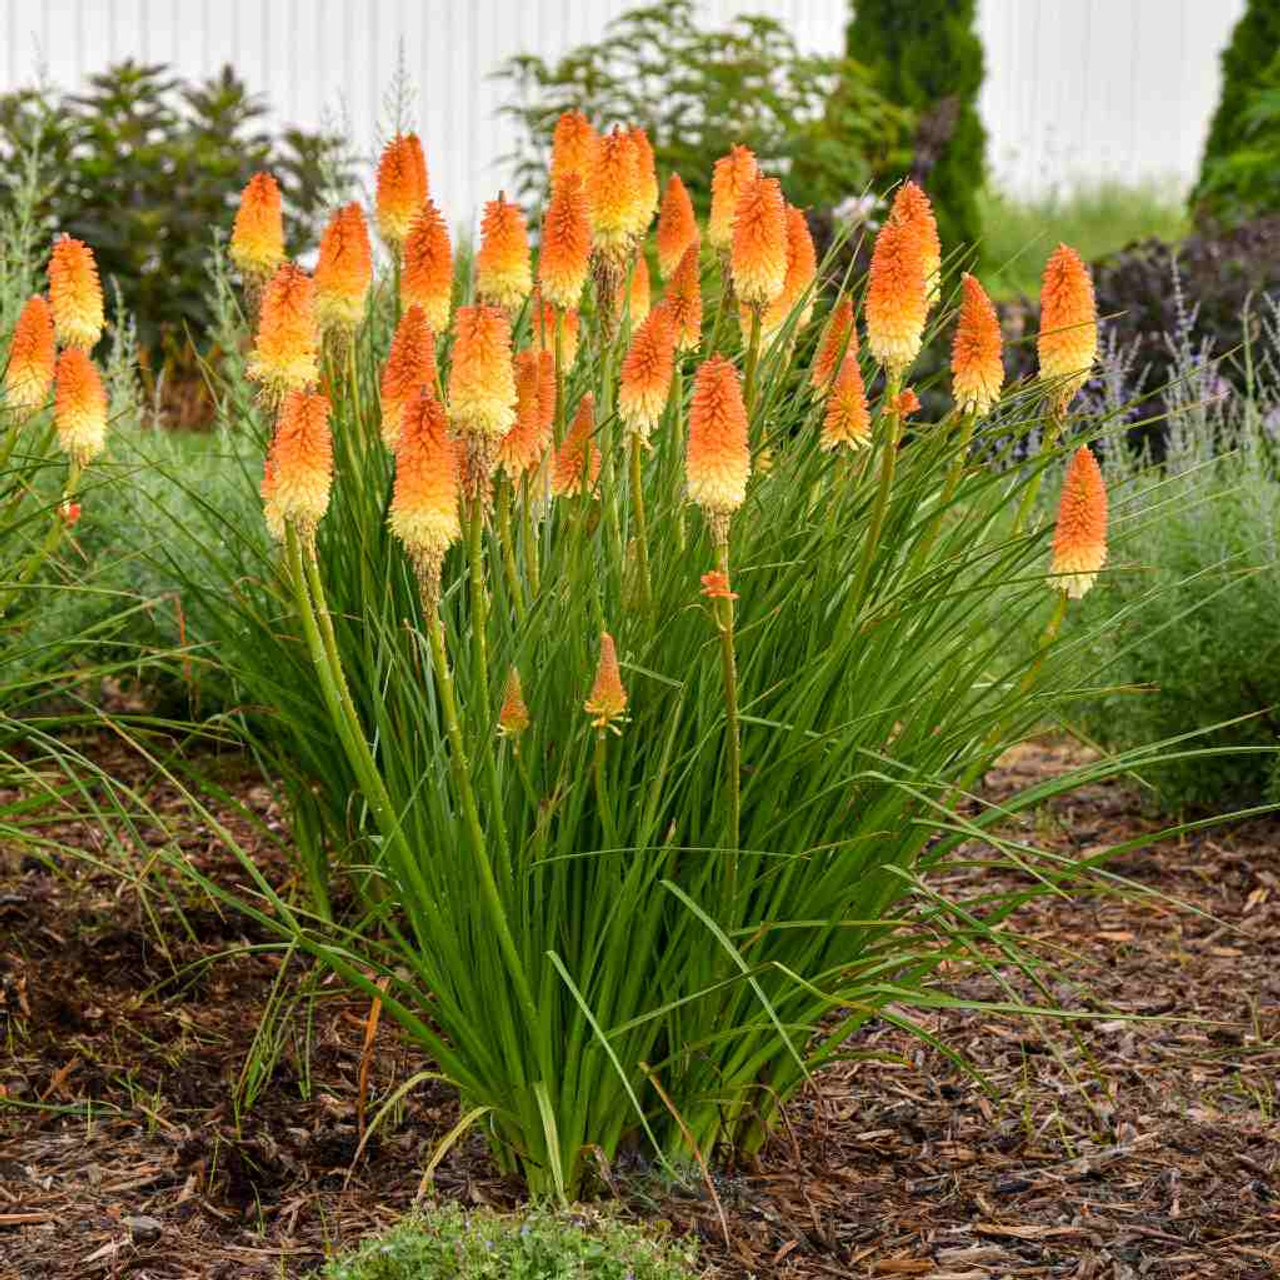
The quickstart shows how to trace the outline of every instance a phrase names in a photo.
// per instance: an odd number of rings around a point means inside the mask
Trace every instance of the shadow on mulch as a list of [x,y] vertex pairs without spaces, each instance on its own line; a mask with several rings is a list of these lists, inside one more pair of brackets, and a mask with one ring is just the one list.
[[[1261,822],[1131,853],[1112,869],[1165,896],[1033,901],[1009,925],[1061,959],[1050,998],[1092,1016],[1066,1025],[947,1010],[924,1015],[924,1025],[981,1071],[985,1088],[939,1053],[879,1022],[850,1047],[883,1056],[830,1067],[788,1110],[787,1123],[754,1168],[720,1169],[713,1181],[729,1222],[727,1244],[709,1193],[626,1172],[623,1190],[635,1211],[698,1235],[718,1276],[997,1278],[1275,1277],[1280,1270],[1280,825]],[[133,889],[75,859],[58,866],[0,853],[0,1280],[130,1276],[142,1279],[302,1276],[411,1207],[432,1149],[458,1118],[454,1094],[430,1083],[413,1090],[352,1165],[361,1134],[360,1077],[369,1007],[295,962],[282,977],[280,954],[247,950],[262,939],[206,902],[184,901],[188,935],[157,897],[167,956]],[[1079,853],[1155,830],[1124,785],[1091,786],[1040,814],[1024,839]],[[517,1205],[519,1188],[497,1174],[478,1136],[460,1142],[437,1170],[434,1194],[501,1207]],[[429,1064],[384,1023],[369,1056],[367,1120],[396,1087]],[[986,782],[994,798],[1078,761],[1073,749],[1051,742],[1013,752]],[[272,1042],[273,1062],[247,1109],[233,1103],[272,991],[297,1005]],[[209,830],[188,824],[183,849],[207,874],[239,881],[243,873]],[[269,794],[249,768],[231,764],[233,790],[269,826],[280,824]],[[965,997],[1002,1001],[1021,993],[969,974],[952,988]],[[958,869],[941,888],[955,896],[976,892],[978,871]],[[290,872],[263,842],[268,874],[283,882]],[[95,832],[63,826],[56,834],[95,847]],[[179,814],[180,796],[152,790],[156,806]],[[228,814],[239,838],[254,840],[253,826]],[[1123,1014],[1193,1019],[1131,1022]]]

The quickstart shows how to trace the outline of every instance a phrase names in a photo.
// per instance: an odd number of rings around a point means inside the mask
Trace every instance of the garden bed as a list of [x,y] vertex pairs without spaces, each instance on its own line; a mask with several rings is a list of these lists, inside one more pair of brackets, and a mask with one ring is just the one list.
[[[1098,1015],[1068,1025],[941,1010],[926,1025],[983,1073],[989,1093],[944,1056],[879,1022],[850,1049],[882,1056],[829,1067],[787,1112],[787,1123],[756,1168],[715,1173],[716,1203],[704,1186],[673,1187],[642,1166],[607,1171],[634,1211],[700,1234],[706,1259],[724,1276],[1128,1277],[1165,1276],[1271,1277],[1280,1272],[1280,966],[1280,830],[1262,821],[1137,850],[1111,867],[1156,893],[1079,902],[1043,897],[1019,911],[1012,926],[1044,950],[1061,949],[1051,1000]],[[321,981],[309,1033],[305,1003],[290,1022],[274,1072],[238,1123],[231,1099],[271,993],[296,994],[308,975],[298,962],[279,984],[281,957],[267,952],[221,954],[263,940],[205,902],[182,901],[190,935],[161,896],[152,896],[158,934],[133,888],[77,862],[52,875],[39,862],[0,851],[0,1088],[9,1104],[0,1114],[0,1280],[45,1280],[63,1276],[230,1277],[299,1275],[402,1215],[416,1198],[429,1154],[458,1118],[454,1094],[435,1083],[413,1089],[352,1168],[360,1133],[361,1062],[368,1063],[366,1119],[426,1062],[385,1022],[365,1055],[369,1003]],[[1039,814],[1024,839],[1077,853],[1156,830],[1131,786],[1093,786]],[[434,1193],[473,1204],[515,1205],[519,1188],[496,1173],[479,1134],[469,1135],[439,1165]],[[1012,752],[986,782],[991,799],[1080,760],[1073,748],[1042,742]],[[185,854],[222,884],[241,882],[242,870],[206,826],[184,828]],[[226,783],[270,825],[280,820],[250,764],[223,762]],[[142,778],[136,763],[103,744],[104,766],[118,776]],[[964,998],[1008,999],[995,981],[966,979]],[[258,842],[266,873],[281,883],[291,872],[267,844]],[[62,824],[57,835],[94,850],[101,834]],[[158,790],[152,803],[180,817],[181,797]],[[254,840],[252,824],[228,815],[241,839]],[[967,874],[958,871],[946,891],[963,898]]]

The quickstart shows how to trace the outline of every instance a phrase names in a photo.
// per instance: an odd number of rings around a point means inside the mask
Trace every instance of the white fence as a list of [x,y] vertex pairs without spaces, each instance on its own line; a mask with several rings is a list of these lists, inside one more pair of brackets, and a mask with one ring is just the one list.
[[[55,85],[74,89],[109,62],[127,57],[171,63],[184,74],[209,75],[229,61],[254,89],[266,93],[278,121],[311,127],[341,117],[361,151],[372,151],[382,104],[401,47],[419,92],[417,120],[428,154],[433,191],[452,221],[469,220],[505,179],[499,159],[511,149],[511,124],[497,115],[503,87],[489,75],[505,58],[526,50],[552,56],[600,35],[608,21],[636,0],[39,0],[0,0],[0,91],[34,81],[39,69]],[[1100,177],[1187,182],[1194,175],[1219,83],[1218,55],[1246,0],[979,0],[988,70],[981,101],[996,177],[1005,186],[1026,194]],[[804,50],[839,52],[849,14],[848,0],[698,0],[706,21],[722,23],[740,11],[765,12],[786,21]]]

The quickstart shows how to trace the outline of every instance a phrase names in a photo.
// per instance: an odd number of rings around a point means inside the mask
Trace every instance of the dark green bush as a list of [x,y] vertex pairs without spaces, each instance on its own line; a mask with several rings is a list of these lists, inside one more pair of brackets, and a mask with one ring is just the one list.
[[44,89],[25,89],[0,98],[0,198],[9,198],[17,169],[14,159],[34,142],[39,146],[44,187],[39,211],[59,231],[67,232],[93,245],[102,275],[118,282],[122,307],[137,319],[139,340],[153,363],[182,349],[187,330],[201,340],[209,323],[205,268],[211,227],[224,225],[238,193],[256,169],[271,168],[285,189],[291,250],[313,243],[330,185],[344,165],[342,144],[336,139],[291,129],[276,140],[260,126],[266,108],[227,67],[217,76],[199,83],[182,83],[162,65],[125,61],[92,78],[85,95],[61,96]]
[[[847,30],[846,55],[869,68],[873,83],[889,100],[911,109],[918,119],[912,173],[930,193],[944,246],[973,245],[981,239],[982,223],[978,194],[984,180],[986,136],[976,105],[984,74],[983,48],[975,28],[977,0],[853,0],[854,17]],[[883,187],[903,176],[900,168],[878,168],[878,186]]]
[[698,25],[691,0],[634,9],[611,22],[599,43],[578,47],[553,64],[529,54],[513,58],[499,72],[520,100],[505,110],[521,126],[515,156],[522,195],[535,207],[542,202],[548,162],[547,147],[556,120],[562,112],[579,108],[594,120],[627,120],[645,127],[654,148],[660,182],[678,169],[700,213],[709,208],[711,167],[736,142],[749,146],[764,166],[781,177],[788,198],[800,207],[828,206],[862,192],[875,173],[891,172],[899,177],[910,162],[911,114],[893,105],[871,85],[866,69],[851,60],[802,56],[787,30],[772,18],[740,16],[723,31],[706,31]]

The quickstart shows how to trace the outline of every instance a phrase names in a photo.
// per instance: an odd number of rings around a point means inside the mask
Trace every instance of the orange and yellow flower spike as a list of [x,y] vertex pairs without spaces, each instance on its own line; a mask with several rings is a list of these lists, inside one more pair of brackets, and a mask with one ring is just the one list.
[[403,308],[420,305],[431,329],[439,335],[448,329],[452,300],[453,270],[450,240],[447,227],[442,216],[432,201],[427,200],[412,224],[403,245],[404,263],[400,278],[400,295]]
[[598,480],[602,460],[600,450],[594,439],[594,397],[588,391],[580,402],[572,424],[561,447],[556,451],[553,461],[551,482],[553,495],[557,497],[571,497],[585,490],[592,491]]
[[481,246],[476,258],[476,286],[478,298],[482,301],[514,310],[524,302],[532,287],[530,255],[526,222],[518,206],[506,200],[504,192],[486,205],[481,228]]
[[927,312],[927,289],[925,267],[921,252],[919,235],[906,223],[887,221],[877,235],[870,267],[865,307],[868,346],[874,358],[894,377],[899,377],[914,362],[920,350]]
[[401,253],[414,221],[428,199],[429,189],[426,166],[421,144],[415,134],[396,135],[386,146],[379,161],[376,182],[376,218],[379,234],[395,255]]
[[394,450],[400,434],[405,406],[415,399],[421,389],[426,388],[434,393],[437,377],[435,339],[421,306],[411,306],[403,315],[393,337],[380,385],[382,439],[388,449]]
[[979,282],[967,272],[962,276],[963,298],[953,343],[951,360],[953,395],[960,413],[984,417],[999,398],[1004,379],[1002,360],[1002,338],[998,316],[992,303]]
[[264,395],[269,402],[276,402],[290,390],[299,390],[317,381],[319,376],[317,353],[319,337],[316,319],[315,287],[312,278],[296,264],[286,262],[275,273],[263,294],[255,345],[247,367],[247,376],[262,385]]
[[[499,444],[496,457],[498,465],[516,486],[524,474],[537,468],[545,452],[544,416],[542,407],[543,379],[539,352],[529,348],[515,356],[515,381],[517,396],[515,423]],[[552,394],[554,398],[554,364],[552,360]]]
[[730,263],[735,292],[740,304],[761,312],[780,296],[785,285],[787,270],[787,228],[786,205],[779,182],[775,179],[759,176],[740,194],[735,215]]
[[684,183],[678,174],[673,174],[669,180],[663,198],[659,215],[656,237],[659,269],[662,280],[669,280],[678,268],[688,248],[700,244],[700,235],[692,202]]
[[803,302],[794,326],[793,336],[806,326],[814,308],[815,295],[811,287],[817,275],[816,251],[804,212],[793,206],[786,205],[786,274],[782,291],[769,306],[762,317],[762,336],[769,340],[784,327],[793,310]]
[[730,152],[715,163],[712,180],[712,200],[708,228],[708,241],[713,249],[727,253],[733,241],[735,216],[739,199],[744,191],[757,177],[758,167],[754,154],[745,146],[735,145]]
[[629,300],[630,322],[633,329],[642,324],[651,312],[651,283],[649,270],[645,256],[642,252],[637,255],[633,268]]
[[598,665],[590,696],[584,704],[584,709],[592,718],[592,726],[603,732],[610,729],[617,733],[621,733],[620,725],[625,721],[628,702],[628,695],[622,681],[614,640],[608,632],[602,632]]
[[1041,313],[1038,349],[1041,378],[1050,383],[1056,411],[1061,413],[1088,378],[1097,353],[1098,342],[1096,308],[1093,285],[1087,268],[1076,251],[1060,243],[1049,258],[1044,271],[1041,294]]
[[644,199],[639,157],[633,137],[617,125],[611,132],[600,139],[588,177],[587,194],[592,231],[593,248],[606,259],[620,260],[630,252],[637,235]]
[[941,247],[936,221],[929,197],[914,180],[907,180],[900,187],[892,204],[888,219],[910,228],[917,239],[925,277],[929,306],[936,300],[940,287]]
[[367,296],[372,279],[372,259],[370,242],[364,215],[358,203],[353,202],[337,209],[322,236],[315,275],[316,313],[321,332],[334,328],[349,332],[355,329],[363,318]]
[[229,246],[229,256],[244,278],[261,286],[271,277],[284,260],[285,255],[282,201],[279,185],[269,172],[257,172],[247,183],[241,194]]
[[629,132],[635,153],[639,179],[639,193],[636,205],[634,235],[637,240],[644,238],[653,217],[658,212],[660,195],[656,171],[656,163],[653,149],[647,134],[641,126],[633,126]]
[[53,315],[56,339],[61,345],[81,348],[87,352],[97,344],[105,325],[103,294],[93,253],[89,247],[81,241],[65,234],[55,242],[48,267],[49,297]]
[[825,393],[846,357],[856,355],[858,350],[858,335],[854,320],[853,300],[846,294],[834,307],[828,318],[811,367],[810,378],[811,386],[818,392]]
[[576,175],[585,187],[594,165],[595,153],[599,141],[595,130],[583,112],[566,112],[559,117],[553,133],[551,175],[553,190],[568,174]]
[[269,489],[270,521],[294,526],[305,542],[313,539],[316,527],[328,509],[333,467],[331,434],[328,423],[331,405],[327,397],[319,392],[294,390],[285,396],[270,449],[270,464],[263,482]]
[[459,435],[481,438],[496,443],[510,430],[516,419],[516,390],[512,359],[509,319],[504,311],[497,307],[477,305],[458,309],[455,322],[449,385],[449,414]]
[[1051,569],[1053,586],[1065,592],[1068,598],[1079,599],[1093,586],[1107,558],[1106,536],[1108,508],[1106,487],[1097,461],[1088,445],[1081,445],[1069,463],[1063,486],[1054,536]]
[[700,277],[699,245],[695,242],[688,247],[668,285],[664,301],[668,309],[676,337],[677,351],[695,351],[700,344],[703,313]]
[[48,303],[42,295],[31,295],[24,305],[14,329],[4,376],[4,404],[21,419],[27,418],[46,403],[54,378],[56,356],[53,317]]
[[846,354],[827,400],[825,414],[820,436],[820,448],[824,451],[834,450],[843,445],[853,450],[868,447],[871,439],[871,427],[869,410],[863,380],[856,355]]
[[702,507],[719,541],[727,534],[729,517],[743,503],[750,470],[747,417],[738,374],[732,362],[717,353],[698,368],[691,404],[686,462],[687,491],[689,499]]
[[395,478],[388,519],[391,532],[402,542],[418,575],[425,606],[430,609],[438,605],[441,567],[448,548],[461,537],[459,510],[460,493],[458,444],[449,434],[445,410],[430,391],[422,388],[405,409],[402,428],[395,452]]
[[57,361],[54,418],[60,447],[76,465],[86,466],[103,452],[107,428],[108,400],[99,372],[85,351],[77,347],[69,347],[63,350]]
[[675,335],[666,305],[659,304],[635,333],[621,367],[618,406],[619,418],[647,445],[652,431],[662,417],[670,394],[675,362]]
[[588,274],[592,235],[586,194],[581,177],[574,172],[556,182],[544,221],[538,268],[538,277],[542,295],[552,307],[566,311],[577,306]]
[[503,692],[503,698],[498,717],[498,730],[499,736],[512,739],[514,748],[518,753],[518,738],[529,728],[531,721],[528,709],[524,699],[521,680],[517,668],[513,665],[509,669]]

